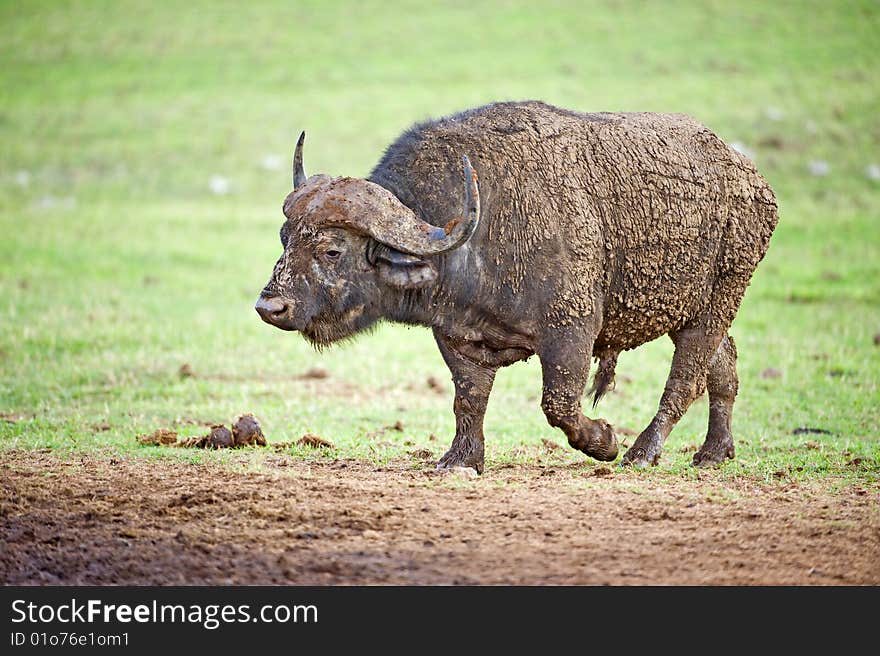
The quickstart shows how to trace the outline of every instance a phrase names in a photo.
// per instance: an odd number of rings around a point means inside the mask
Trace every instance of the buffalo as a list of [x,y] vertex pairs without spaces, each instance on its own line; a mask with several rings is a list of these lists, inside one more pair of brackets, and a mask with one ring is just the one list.
[[484,464],[483,418],[497,369],[538,355],[543,373],[542,408],[550,425],[562,429],[572,447],[600,461],[613,461],[619,453],[613,426],[581,412],[592,358],[599,362],[590,391],[594,405],[613,384],[617,354],[668,334],[675,345],[671,369],[655,416],[622,458],[622,464],[641,467],[657,464],[666,437],[693,401],[709,391],[709,423],[704,445],[693,455],[693,465],[709,467],[735,455],[730,421],[738,386],[735,343],[728,332],[755,269],[765,254],[778,219],[775,195],[752,162],[694,119],[678,113],[580,113],[532,101],[496,103],[415,125],[393,142],[367,179],[306,174],[302,163],[304,133],[297,144],[293,164],[293,189],[284,202],[280,238],[284,250],[254,308],[264,321],[284,330],[298,331],[318,348],[349,337],[383,320],[430,327],[455,384],[456,435],[438,468],[471,467],[482,473]]

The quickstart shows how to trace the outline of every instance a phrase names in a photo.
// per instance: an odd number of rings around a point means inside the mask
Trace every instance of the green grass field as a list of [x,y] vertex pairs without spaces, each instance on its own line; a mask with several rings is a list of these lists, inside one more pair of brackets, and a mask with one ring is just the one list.
[[[390,141],[413,122],[495,100],[535,98],[578,110],[671,111],[689,113],[749,151],[780,197],[780,224],[732,329],[739,348],[740,393],[734,419],[738,458],[723,467],[724,475],[877,483],[880,464],[880,204],[880,8],[875,2],[520,2],[369,2],[2,2],[0,48],[0,407],[0,447],[228,461],[230,455],[139,446],[134,436],[165,426],[191,436],[205,430],[190,420],[227,422],[246,410],[258,415],[271,441],[289,441],[313,431],[336,442],[331,452],[292,448],[301,457],[397,458],[424,446],[441,456],[453,435],[452,383],[428,330],[386,325],[352,343],[318,355],[301,338],[265,326],[251,308],[281,249],[277,237],[295,137],[307,128],[306,170],[364,177]],[[565,444],[564,436],[547,425],[539,407],[540,369],[536,358],[499,373],[486,422],[488,470],[503,461],[577,462],[585,457],[570,450],[543,453],[541,437]],[[617,388],[596,411],[615,425],[639,432],[656,410],[671,357],[671,343],[664,339],[620,356]],[[697,401],[669,439],[662,464],[642,477],[691,476],[689,447],[703,441],[708,405]],[[330,379],[304,382],[296,377],[314,366],[327,369]],[[797,427],[820,428],[832,434],[792,435]],[[186,362],[197,375],[183,379],[177,372]],[[430,375],[443,383],[442,395],[428,387]],[[374,434],[399,420],[405,430]]]

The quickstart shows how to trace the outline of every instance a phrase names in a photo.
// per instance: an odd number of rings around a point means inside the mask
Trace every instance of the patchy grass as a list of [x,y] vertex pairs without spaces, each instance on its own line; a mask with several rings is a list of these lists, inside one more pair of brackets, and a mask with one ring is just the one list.
[[[302,340],[261,324],[251,307],[280,249],[277,239],[292,143],[301,128],[308,128],[307,170],[364,176],[393,137],[416,120],[499,99],[539,98],[574,109],[681,111],[699,118],[728,140],[749,149],[780,197],[781,222],[732,330],[738,345],[741,388],[734,419],[738,456],[718,475],[776,481],[813,479],[876,484],[879,458],[880,348],[873,340],[880,331],[880,181],[870,178],[868,166],[880,163],[878,8],[873,2],[644,4],[632,2],[534,4],[523,2],[438,5],[361,3],[197,2],[176,4],[131,2],[2,4],[0,144],[0,413],[0,448],[104,453],[231,463],[232,455],[139,446],[134,436],[167,426],[188,437],[249,410],[258,415],[271,442],[292,441],[309,431],[333,440],[334,450],[288,449],[297,458],[411,459],[415,468],[426,464],[409,453],[423,448],[441,456],[454,431],[450,378],[428,331],[390,325],[325,354],[316,354]],[[541,461],[551,467],[585,460],[567,447],[548,452],[542,437],[564,445],[564,437],[547,425],[539,408],[540,372],[536,360],[500,371],[486,421],[488,468]],[[654,413],[669,365],[671,343],[661,340],[620,356],[617,388],[597,410],[614,425],[638,432]],[[705,400],[697,402],[670,437],[661,466],[636,475],[646,480],[694,476],[689,449],[701,442],[708,414]],[[327,379],[299,379],[313,366],[327,369]],[[829,432],[794,436],[803,426]],[[401,420],[404,430],[381,430]],[[267,456],[252,452],[255,467]],[[185,363],[195,375],[178,374]]]

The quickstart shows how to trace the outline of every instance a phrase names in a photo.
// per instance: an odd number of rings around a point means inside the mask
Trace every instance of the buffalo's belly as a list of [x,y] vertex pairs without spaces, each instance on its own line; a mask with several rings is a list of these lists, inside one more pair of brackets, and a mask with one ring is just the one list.
[[713,240],[698,240],[679,239],[641,248],[621,250],[613,254],[608,263],[609,273],[604,301],[602,326],[596,342],[597,349],[623,350],[633,348],[683,327],[706,311],[711,295],[717,249]]

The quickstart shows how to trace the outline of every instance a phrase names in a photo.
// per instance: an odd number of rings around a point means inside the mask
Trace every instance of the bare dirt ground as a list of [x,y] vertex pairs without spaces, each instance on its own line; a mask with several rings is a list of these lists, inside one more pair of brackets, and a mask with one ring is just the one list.
[[218,465],[135,458],[86,457],[62,459],[49,453],[0,452],[0,584],[529,584],[880,584],[880,488],[872,486],[829,491],[826,484],[723,480],[717,472],[700,473],[700,478],[661,483],[588,464],[563,467],[495,467],[478,480],[436,475],[428,463],[400,462],[379,467],[359,460],[311,464],[283,454],[269,456],[260,472]]

